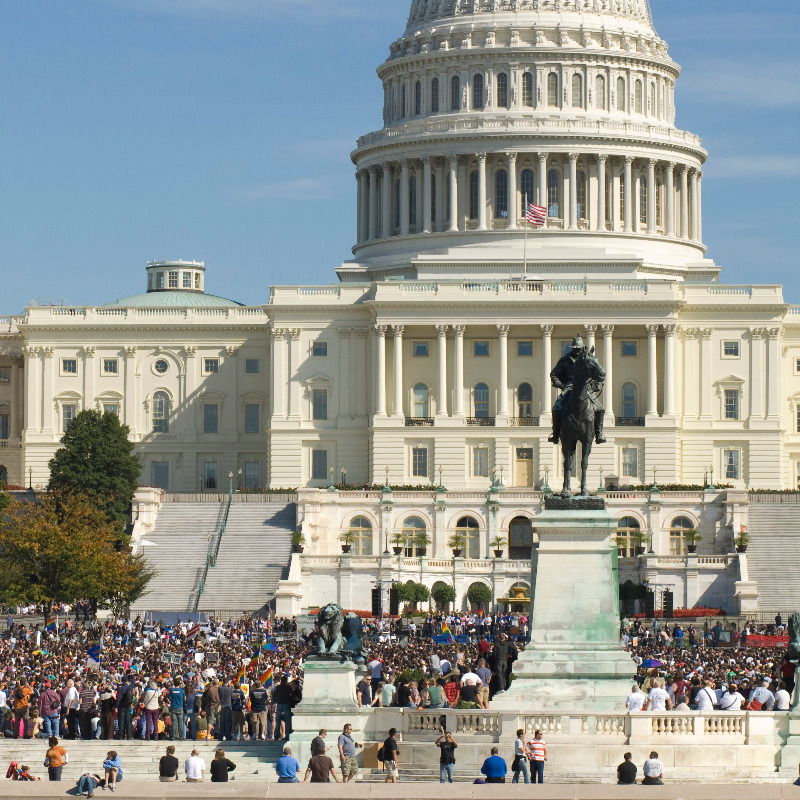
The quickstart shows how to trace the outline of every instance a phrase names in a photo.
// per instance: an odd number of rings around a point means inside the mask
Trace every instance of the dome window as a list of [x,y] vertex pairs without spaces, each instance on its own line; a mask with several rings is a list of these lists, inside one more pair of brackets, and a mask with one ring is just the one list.
[[460,79],[458,75],[454,75],[451,79],[450,84],[450,103],[451,111],[456,111],[460,110],[461,100],[461,96]]
[[571,99],[573,108],[583,108],[583,85],[582,76],[578,74],[574,74],[571,81],[572,95]]
[[422,88],[421,81],[416,81],[415,85],[414,102],[414,113],[417,117],[422,113]]
[[561,217],[560,200],[561,189],[560,182],[560,175],[557,169],[552,169],[548,172],[547,179],[547,196],[548,218],[557,219]]
[[529,72],[525,72],[522,77],[522,104],[526,107],[533,107],[533,75]]
[[523,216],[526,214],[526,202],[531,203],[534,199],[534,172],[530,169],[526,169],[522,171],[520,178],[521,206],[521,212]]
[[479,202],[479,197],[478,174],[477,170],[470,171],[469,182],[469,220],[478,220]]
[[476,74],[473,78],[473,91],[472,108],[475,110],[482,110],[484,107],[484,76],[481,74]]
[[508,219],[508,174],[505,169],[501,169],[496,173],[495,180],[495,219]]
[[164,359],[160,359],[155,362],[154,367],[155,371],[160,375],[165,374],[168,370],[169,366],[168,362]]
[[497,86],[497,104],[499,108],[509,108],[508,76],[506,73],[499,73],[496,80]]
[[587,184],[585,171],[579,170],[577,173],[577,216],[579,220],[587,220],[587,203],[586,188]]
[[641,80],[637,80],[635,83],[634,93],[635,103],[635,113],[639,114],[643,114],[643,85]]
[[431,85],[431,113],[438,113],[440,109],[439,98],[440,86],[438,77],[433,77]]
[[618,77],[617,82],[617,87],[616,91],[617,95],[616,100],[616,107],[617,111],[624,112],[626,107],[626,80],[622,77]]
[[552,107],[556,107],[559,105],[558,100],[558,77],[556,73],[549,73],[547,81],[547,88],[548,106]]
[[595,81],[595,107],[600,110],[606,110],[606,92],[605,77],[601,75],[597,75]]

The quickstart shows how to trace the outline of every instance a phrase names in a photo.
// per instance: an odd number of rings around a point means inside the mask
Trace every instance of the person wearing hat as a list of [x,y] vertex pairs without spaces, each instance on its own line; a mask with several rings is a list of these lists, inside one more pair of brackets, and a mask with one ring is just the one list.
[[[557,445],[559,439],[561,422],[563,409],[567,403],[574,378],[575,366],[576,362],[585,352],[585,347],[580,334],[573,339],[569,352],[560,358],[550,374],[551,382],[554,387],[562,390],[552,409],[553,432],[547,440]],[[603,431],[604,409],[598,398],[600,386],[598,386],[597,398],[591,392],[589,396],[595,413],[595,440],[598,445],[606,442]]]

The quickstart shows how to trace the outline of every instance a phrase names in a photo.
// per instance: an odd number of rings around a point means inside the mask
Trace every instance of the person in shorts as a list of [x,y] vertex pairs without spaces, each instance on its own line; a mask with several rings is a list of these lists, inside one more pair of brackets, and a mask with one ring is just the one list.
[[356,758],[356,749],[361,746],[352,740],[352,724],[345,724],[343,730],[338,739],[338,748],[340,759],[342,778],[342,782],[346,783],[357,777],[359,770]]
[[383,747],[383,758],[384,768],[387,772],[386,783],[397,783],[399,772],[397,764],[398,762],[398,746],[395,738],[396,734],[396,729],[391,727],[387,738],[384,742]]

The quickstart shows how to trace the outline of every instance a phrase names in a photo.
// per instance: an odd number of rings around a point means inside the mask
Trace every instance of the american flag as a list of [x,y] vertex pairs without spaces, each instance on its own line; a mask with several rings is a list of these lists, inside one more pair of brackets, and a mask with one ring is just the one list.
[[196,624],[189,628],[186,635],[187,641],[197,636],[200,630],[200,624]]
[[525,219],[530,223],[537,226],[541,226],[545,225],[547,214],[547,208],[531,204],[529,204]]

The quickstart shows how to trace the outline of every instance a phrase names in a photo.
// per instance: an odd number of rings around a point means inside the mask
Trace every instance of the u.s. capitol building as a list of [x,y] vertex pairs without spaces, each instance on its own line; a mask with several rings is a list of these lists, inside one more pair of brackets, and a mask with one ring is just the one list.
[[[357,178],[356,244],[330,286],[272,286],[269,295],[230,300],[206,293],[202,262],[168,261],[147,264],[147,292],[98,307],[36,305],[2,321],[0,340],[0,474],[12,485],[46,484],[47,465],[71,419],[84,407],[115,412],[129,426],[144,466],[142,482],[189,502],[201,492],[262,488],[298,488],[297,525],[307,542],[278,595],[285,611],[335,599],[352,608],[369,608],[369,589],[408,579],[454,584],[461,605],[469,584],[483,581],[499,599],[524,577],[542,489],[561,486],[559,451],[547,441],[554,397],[548,373],[577,333],[605,365],[605,443],[593,449],[591,484],[605,488],[609,506],[619,517],[620,579],[669,588],[676,606],[719,606],[731,611],[774,607],[779,598],[758,589],[759,525],[769,500],[794,498],[751,491],[795,489],[800,471],[800,308],[785,304],[780,285],[726,285],[702,241],[702,171],[707,155],[698,136],[676,127],[675,86],[680,70],[656,32],[646,0],[413,0],[407,26],[378,72],[384,88],[383,127],[362,137],[351,155]],[[525,222],[525,201],[546,207],[546,225],[536,228]],[[142,500],[142,519],[157,532],[160,499]],[[750,531],[751,566],[734,552],[734,536]],[[462,555],[454,558],[448,543],[455,533],[463,537]],[[374,490],[327,490],[331,484],[374,485]],[[350,554],[341,554],[339,538],[352,530]],[[384,484],[423,489],[388,492]],[[663,491],[625,489],[656,483]],[[698,487],[666,492],[670,484]]]

